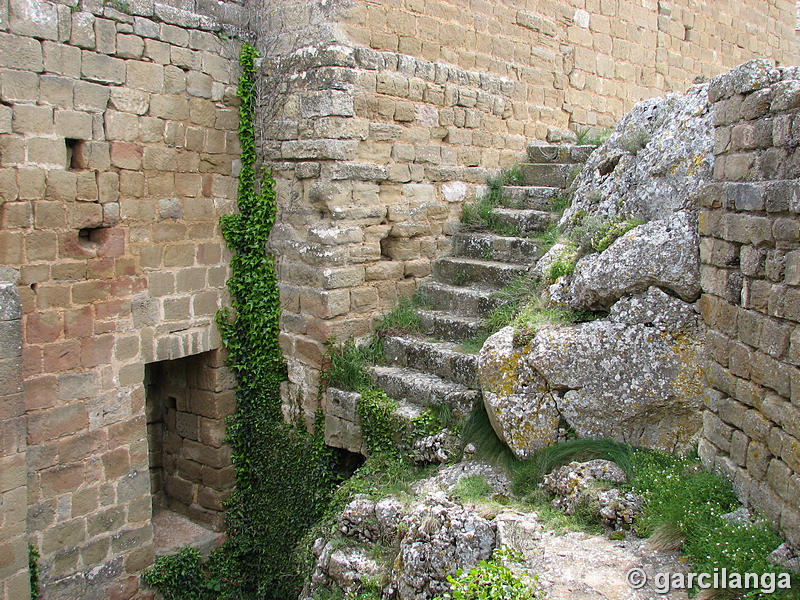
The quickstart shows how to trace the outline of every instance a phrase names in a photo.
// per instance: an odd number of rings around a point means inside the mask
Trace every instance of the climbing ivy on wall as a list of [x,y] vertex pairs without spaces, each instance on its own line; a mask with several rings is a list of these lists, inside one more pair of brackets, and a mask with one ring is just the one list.
[[278,344],[280,308],[275,258],[265,250],[276,212],[274,180],[267,171],[258,178],[254,130],[254,112],[257,50],[244,42],[240,56],[241,75],[239,79],[241,166],[238,193],[239,214],[226,215],[221,221],[223,235],[233,254],[231,261],[232,275],[228,282],[232,307],[219,312],[217,321],[228,356],[228,364],[238,377],[237,408],[228,425],[228,440],[236,473],[236,487],[225,508],[229,539],[204,565],[196,561],[190,577],[185,564],[177,565],[172,557],[161,558],[144,576],[144,580],[170,598],[279,599],[298,597],[302,583],[293,560],[295,545],[327,506],[336,481],[332,455],[325,447],[319,422],[313,435],[300,426],[282,422],[280,386],[286,378],[286,365]]

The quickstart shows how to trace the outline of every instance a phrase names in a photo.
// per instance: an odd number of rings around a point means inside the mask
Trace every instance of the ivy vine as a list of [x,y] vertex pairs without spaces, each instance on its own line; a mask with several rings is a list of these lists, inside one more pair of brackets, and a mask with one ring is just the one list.
[[278,600],[298,596],[302,580],[294,559],[296,545],[325,509],[337,482],[332,455],[325,445],[319,420],[313,435],[300,426],[284,424],[281,411],[281,383],[287,379],[287,368],[278,343],[280,308],[275,258],[265,251],[276,213],[275,183],[268,170],[258,176],[254,129],[254,115],[257,50],[244,42],[240,56],[241,75],[237,86],[240,103],[238,132],[241,148],[241,168],[238,191],[238,213],[221,218],[222,235],[233,252],[229,285],[232,307],[217,314],[217,321],[228,356],[228,364],[238,378],[236,413],[229,420],[227,433],[236,474],[236,488],[226,504],[227,543],[204,564],[185,553],[159,559],[143,578],[167,598],[178,600],[202,598]]

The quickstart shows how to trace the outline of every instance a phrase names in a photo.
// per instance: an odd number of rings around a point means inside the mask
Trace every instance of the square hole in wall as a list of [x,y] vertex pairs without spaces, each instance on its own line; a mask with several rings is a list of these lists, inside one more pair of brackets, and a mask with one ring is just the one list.
[[70,138],[65,138],[66,152],[66,165],[67,169],[72,170],[85,169],[87,161],[87,143],[85,140]]
[[222,530],[224,518],[222,503],[232,490],[235,478],[230,456],[230,449],[224,442],[226,417],[232,413],[235,384],[227,368],[223,366],[216,350],[179,359],[149,363],[145,368],[147,434],[156,546],[159,552],[187,544],[196,546],[218,538],[214,533]]

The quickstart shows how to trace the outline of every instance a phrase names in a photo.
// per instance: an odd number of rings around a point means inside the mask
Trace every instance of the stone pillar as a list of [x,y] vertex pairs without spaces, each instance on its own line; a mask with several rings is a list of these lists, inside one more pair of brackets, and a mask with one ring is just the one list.
[[704,463],[729,477],[740,500],[756,508],[781,527],[785,535],[795,544],[800,543],[800,352],[800,165],[796,148],[800,142],[800,73],[796,67],[776,69],[770,61],[753,61],[713,80],[709,89],[715,124],[715,182],[707,188],[699,221],[701,240],[701,311],[708,326],[707,342],[710,364],[703,436],[699,448]]
[[0,600],[17,600],[29,597],[28,549],[26,537],[27,491],[26,448],[26,425],[21,373],[22,361],[21,308],[14,281],[3,281],[3,274],[0,268]]

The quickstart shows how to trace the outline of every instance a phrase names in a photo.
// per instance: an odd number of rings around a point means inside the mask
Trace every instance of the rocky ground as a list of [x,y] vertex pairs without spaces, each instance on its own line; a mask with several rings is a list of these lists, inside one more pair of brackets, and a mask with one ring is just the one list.
[[[486,463],[470,461],[442,467],[436,474],[413,485],[413,494],[373,499],[361,494],[350,502],[337,519],[336,531],[314,543],[316,564],[311,583],[305,588],[302,600],[324,597],[323,593],[342,593],[347,597],[378,597],[405,600],[428,600],[450,590],[446,578],[460,568],[466,570],[491,557],[493,549],[506,546],[522,556],[512,569],[521,576],[536,576],[549,598],[563,600],[643,600],[653,598],[686,598],[684,591],[659,596],[651,585],[635,591],[627,582],[627,572],[633,568],[642,568],[652,582],[655,573],[684,571],[686,567],[677,555],[650,551],[645,542],[629,532],[615,540],[609,539],[610,528],[605,534],[550,530],[535,510],[510,500],[509,481],[503,471]],[[576,505],[580,496],[594,493],[593,481],[620,482],[626,477],[617,466],[604,460],[570,464],[550,475],[544,486],[555,493],[554,506]],[[459,500],[459,481],[480,476],[488,485],[485,499]]]

